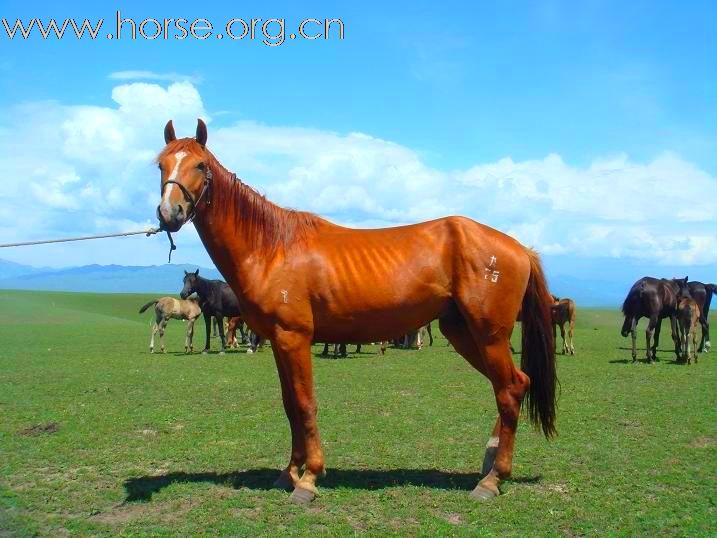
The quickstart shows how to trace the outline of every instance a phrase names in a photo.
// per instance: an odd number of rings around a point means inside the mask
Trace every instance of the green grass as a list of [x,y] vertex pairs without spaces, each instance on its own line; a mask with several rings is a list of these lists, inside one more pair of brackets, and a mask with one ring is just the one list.
[[[674,365],[665,331],[657,365],[630,364],[629,340],[619,337],[620,317],[616,311],[579,310],[575,357],[558,357],[562,389],[558,418],[559,438],[549,442],[522,423],[517,440],[513,479],[503,484],[503,496],[479,505],[470,498],[496,412],[490,385],[439,337],[433,347],[420,352],[395,350],[380,358],[373,346],[344,360],[314,359],[320,424],[329,475],[320,482],[321,495],[308,509],[291,505],[285,492],[269,489],[289,454],[289,436],[271,352],[183,355],[184,324],[172,321],[168,329],[168,355],[148,354],[149,315],[135,313],[149,296],[14,292],[0,291],[0,535],[269,535],[282,534],[539,535],[707,535],[717,533],[717,352],[701,356],[698,365]],[[55,422],[59,431],[29,435],[26,429]],[[195,336],[201,344],[205,332],[199,327]]]

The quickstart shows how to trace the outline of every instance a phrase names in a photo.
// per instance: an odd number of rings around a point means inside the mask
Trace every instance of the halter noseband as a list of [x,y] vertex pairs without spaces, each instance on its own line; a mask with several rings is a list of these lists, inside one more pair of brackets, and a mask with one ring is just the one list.
[[[190,191],[180,182],[172,180],[167,180],[162,185],[161,194],[163,197],[166,186],[170,184],[178,185],[186,201],[191,205],[186,217],[185,224],[192,221],[196,214],[196,207],[210,189],[212,178],[211,168],[207,166],[202,189],[199,196],[195,200]],[[211,199],[206,200],[207,205],[211,205]],[[159,219],[161,224],[161,219]]]

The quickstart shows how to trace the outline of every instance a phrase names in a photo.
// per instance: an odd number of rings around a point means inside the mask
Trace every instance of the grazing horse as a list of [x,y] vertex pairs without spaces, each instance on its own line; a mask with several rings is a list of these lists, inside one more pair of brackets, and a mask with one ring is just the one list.
[[699,322],[702,328],[702,333],[699,348],[699,352],[708,352],[711,347],[709,333],[709,326],[708,319],[711,302],[713,296],[717,291],[717,285],[713,284],[704,284],[697,281],[693,281],[688,283],[689,292],[691,296],[696,302],[699,308],[700,314]]
[[[161,228],[174,233],[191,219],[212,260],[236,292],[244,319],[255,331],[271,341],[292,439],[289,461],[275,485],[292,489],[291,501],[306,504],[317,495],[316,481],[325,471],[318,425],[312,368],[311,342],[347,343],[388,340],[438,318],[441,331],[467,361],[490,380],[499,413],[484,456],[485,473],[471,495],[478,500],[499,495],[498,485],[511,474],[516,429],[524,396],[528,418],[548,436],[555,434],[556,370],[551,328],[550,297],[538,254],[503,233],[464,217],[449,217],[412,225],[381,229],[351,229],[337,225],[310,213],[277,207],[226,169],[207,148],[207,126],[199,119],[195,138],[176,139],[171,120],[164,129],[166,145],[157,158],[161,174],[161,200],[157,210]],[[520,370],[513,362],[507,338],[520,308],[523,314],[523,350]]]
[[[659,338],[662,319],[669,317],[670,319],[676,357],[680,358],[680,341],[677,329],[677,300],[679,292],[678,279],[658,279],[650,277],[643,277],[632,286],[622,306],[622,311],[625,317],[621,332],[623,338],[632,333],[632,354],[633,362],[637,361],[636,338],[636,327],[640,317],[647,317],[649,321],[646,331],[646,357],[649,363],[655,361]],[[686,284],[688,280],[686,276],[682,281]]]
[[700,316],[700,309],[697,303],[690,293],[690,289],[688,283],[678,280],[679,290],[677,312],[677,317],[680,335],[682,350],[682,361],[690,365],[692,357],[697,364],[697,326]]
[[[551,308],[554,340],[557,346],[556,333],[556,328],[559,327],[563,343],[563,353],[568,354],[575,355],[574,343],[573,341],[575,320],[576,316],[576,307],[575,303],[572,299],[566,298],[559,299],[554,297],[555,302]],[[568,324],[567,341],[565,326],[566,322]]]
[[140,314],[145,312],[150,306],[154,305],[155,309],[155,321],[152,327],[150,346],[150,352],[154,354],[154,341],[155,335],[158,331],[160,335],[161,352],[165,352],[164,339],[164,334],[167,324],[170,319],[178,319],[188,320],[185,341],[185,352],[193,352],[193,339],[194,323],[201,313],[201,309],[197,301],[193,299],[184,300],[180,300],[170,297],[163,297],[149,302],[142,306],[139,311]]
[[196,292],[205,321],[206,331],[206,343],[202,353],[207,353],[210,349],[211,318],[218,318],[218,326],[221,343],[221,349],[220,353],[224,353],[226,347],[222,317],[236,317],[241,315],[238,299],[233,291],[225,282],[218,280],[210,280],[199,276],[199,268],[194,272],[185,272],[182,289],[179,296],[184,299]]

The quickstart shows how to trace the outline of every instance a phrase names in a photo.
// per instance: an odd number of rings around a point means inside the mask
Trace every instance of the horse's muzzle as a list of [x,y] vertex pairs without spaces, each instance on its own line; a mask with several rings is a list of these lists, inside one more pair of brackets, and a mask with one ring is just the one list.
[[187,220],[183,209],[181,205],[174,206],[169,211],[161,204],[157,206],[156,214],[160,225],[160,231],[177,232]]

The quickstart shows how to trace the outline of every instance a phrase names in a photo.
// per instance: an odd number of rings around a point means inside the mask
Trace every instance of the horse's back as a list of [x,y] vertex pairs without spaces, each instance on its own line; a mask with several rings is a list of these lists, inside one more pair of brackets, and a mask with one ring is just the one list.
[[[313,305],[315,329],[325,339],[344,338],[333,334],[344,319],[354,325],[364,323],[368,326],[393,326],[397,309],[401,312],[406,324],[383,336],[390,337],[418,327],[454,308],[457,300],[470,303],[491,312],[501,305],[504,310],[514,310],[507,321],[512,325],[522,300],[530,273],[530,261],[526,248],[512,238],[489,227],[463,217],[447,217],[427,222],[400,227],[369,230],[359,230],[339,227],[327,228],[316,239],[316,248],[308,249],[290,269],[295,274],[307,274],[307,292]],[[371,339],[376,332],[370,331],[364,336]],[[291,300],[291,292],[287,290],[286,302]]]

